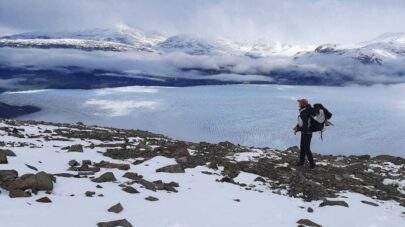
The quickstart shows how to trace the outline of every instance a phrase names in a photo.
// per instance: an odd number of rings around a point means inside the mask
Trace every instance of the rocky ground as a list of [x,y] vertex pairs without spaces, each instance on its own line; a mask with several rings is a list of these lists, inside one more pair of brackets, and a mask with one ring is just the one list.
[[[275,149],[246,147],[226,142],[215,144],[205,142],[195,143],[174,140],[161,135],[139,130],[126,130],[76,124],[62,124],[28,121],[2,120],[0,124],[0,200],[11,207],[8,215],[0,210],[0,220],[8,220],[8,226],[26,226],[26,222],[17,217],[26,218],[31,209],[23,207],[35,204],[54,204],[54,212],[47,210],[48,214],[58,216],[58,209],[70,210],[72,217],[78,217],[74,222],[66,216],[66,223],[72,223],[76,226],[245,226],[339,226],[343,224],[355,226],[400,226],[405,222],[405,159],[386,155],[376,156],[336,156],[316,154],[317,168],[311,171],[307,166],[295,168],[299,149],[292,147],[284,151]],[[199,215],[191,214],[182,223],[157,220],[163,215],[169,219],[185,209],[182,205],[201,209]],[[203,218],[207,209],[217,212],[215,206],[223,206],[235,216],[240,212],[247,216],[234,217],[231,222],[227,213],[216,217],[214,221]],[[275,219],[265,220],[266,213],[250,214],[253,209],[280,212]],[[55,220],[39,220],[32,221],[30,226],[54,226]],[[352,215],[353,211],[362,213],[358,217],[372,215],[371,219],[363,222]],[[347,215],[348,221],[333,220],[338,214]],[[151,215],[145,213],[149,208],[155,212],[154,219],[146,219]],[[90,213],[87,217],[74,213],[82,209]],[[223,202],[215,204],[232,194],[232,203]],[[242,198],[248,198],[249,203],[244,207]],[[267,207],[260,201],[270,201]],[[112,206],[101,207],[104,202]],[[246,220],[257,218],[256,222]],[[135,195],[137,200],[130,203]],[[158,204],[151,207],[148,203]],[[11,201],[20,201],[17,205]],[[162,209],[163,214],[156,214]],[[38,210],[44,209],[35,205]],[[238,209],[234,204],[240,204]],[[289,210],[292,216],[287,216]]]

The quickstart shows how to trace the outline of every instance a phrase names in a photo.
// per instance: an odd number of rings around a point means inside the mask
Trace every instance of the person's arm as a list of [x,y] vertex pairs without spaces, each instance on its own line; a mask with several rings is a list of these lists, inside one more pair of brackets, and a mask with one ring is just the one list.
[[312,113],[306,113],[306,111],[304,111],[300,113],[300,117],[302,121],[302,126],[298,128],[298,132],[299,131],[306,133],[310,132],[309,126],[310,114]]

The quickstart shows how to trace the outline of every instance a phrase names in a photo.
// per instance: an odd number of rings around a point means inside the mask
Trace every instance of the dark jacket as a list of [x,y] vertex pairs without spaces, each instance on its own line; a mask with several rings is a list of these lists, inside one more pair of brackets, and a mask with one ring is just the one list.
[[314,110],[311,106],[312,105],[308,105],[304,107],[303,106],[300,110],[300,113],[298,117],[297,131],[301,131],[303,133],[307,133],[305,134],[312,133],[311,128],[311,115],[315,115]]

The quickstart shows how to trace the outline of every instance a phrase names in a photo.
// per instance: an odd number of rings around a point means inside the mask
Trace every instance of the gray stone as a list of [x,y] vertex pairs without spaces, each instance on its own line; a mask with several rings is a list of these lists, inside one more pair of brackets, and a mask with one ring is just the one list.
[[18,172],[14,170],[0,170],[0,185],[10,183],[15,180],[18,176]]
[[37,181],[36,188],[34,189],[38,190],[51,191],[53,190],[53,184],[54,178],[53,176],[42,171],[36,174],[36,183]]
[[41,198],[36,200],[37,202],[42,203],[51,203],[52,201],[47,197],[43,197]]
[[35,167],[28,164],[25,164],[27,167],[33,170],[37,171],[39,170]]
[[70,160],[68,164],[68,165],[72,167],[79,166],[79,163],[75,160]]
[[75,144],[77,145],[73,145],[69,147],[68,152],[83,152],[83,146],[80,144]]
[[144,199],[146,200],[154,202],[152,201],[158,201],[159,199],[155,197],[151,196],[147,197]]
[[96,225],[99,227],[115,227],[119,226],[124,227],[132,227],[132,224],[130,223],[125,219],[120,219],[122,220],[118,220],[107,222],[101,222]]
[[183,173],[185,172],[183,168],[178,164],[174,164],[176,165],[171,165],[160,168],[156,170],[156,172],[160,172],[175,173]]
[[23,191],[25,190],[17,189],[12,189],[11,191],[10,189],[9,196],[11,198],[27,197],[29,197],[32,195],[28,192]]
[[380,206],[378,204],[371,202],[362,200],[361,202],[368,205],[375,206],[375,207]]
[[125,186],[127,187],[122,188],[122,190],[128,193],[132,194],[139,193],[139,191],[138,191],[134,188],[130,186]]
[[1,153],[0,151],[0,164],[8,164],[8,160],[6,154],[5,153]]
[[321,207],[328,206],[340,206],[349,207],[349,205],[344,201],[333,201],[325,199],[319,206]]
[[8,149],[0,149],[0,153],[4,153],[6,156],[10,156],[15,157],[16,155],[12,150]]
[[307,208],[307,212],[312,213],[314,212],[313,208],[309,207]]
[[119,213],[123,210],[123,208],[121,204],[119,203],[116,204],[108,209],[108,212]]
[[85,194],[87,197],[91,197],[96,194],[94,191],[86,191]]
[[297,223],[305,226],[318,227],[322,227],[322,226],[308,219],[299,219],[301,220],[297,221]]
[[103,174],[97,178],[93,179],[92,181],[97,183],[112,182],[113,182],[117,180],[112,172],[107,172]]

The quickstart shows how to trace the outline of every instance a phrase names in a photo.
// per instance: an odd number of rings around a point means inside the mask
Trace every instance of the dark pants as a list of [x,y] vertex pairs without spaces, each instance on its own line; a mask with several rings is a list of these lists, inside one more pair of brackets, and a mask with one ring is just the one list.
[[314,162],[312,153],[310,148],[312,136],[312,133],[307,133],[309,134],[303,133],[301,133],[300,152],[300,159],[299,163],[302,164],[306,163],[305,162],[305,157],[306,155],[311,166],[315,166],[315,162]]

